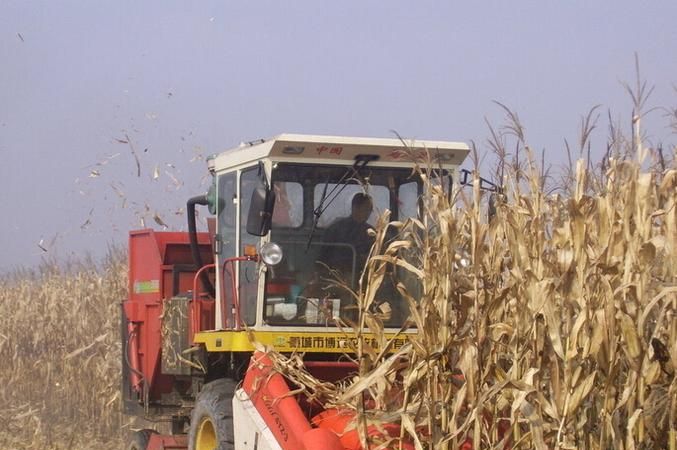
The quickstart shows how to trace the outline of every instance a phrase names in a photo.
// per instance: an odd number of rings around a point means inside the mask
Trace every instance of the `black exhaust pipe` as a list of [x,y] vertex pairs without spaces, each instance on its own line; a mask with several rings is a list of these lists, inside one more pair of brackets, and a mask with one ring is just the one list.
[[[196,223],[196,214],[195,205],[208,205],[207,195],[199,195],[188,200],[187,205],[188,230],[189,234],[191,252],[196,269],[199,270],[203,265],[198,245]],[[215,289],[210,279],[207,271],[203,271],[200,275],[202,283],[207,292],[213,297],[215,297]]]

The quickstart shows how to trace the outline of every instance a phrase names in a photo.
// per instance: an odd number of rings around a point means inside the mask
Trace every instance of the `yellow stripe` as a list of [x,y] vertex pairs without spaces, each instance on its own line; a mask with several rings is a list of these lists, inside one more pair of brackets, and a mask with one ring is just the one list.
[[[196,333],[194,339],[195,344],[204,344],[208,352],[248,352],[253,351],[254,347],[250,341],[249,334],[256,341],[267,346],[273,347],[276,351],[285,352],[336,353],[350,352],[351,344],[356,347],[357,339],[339,332],[307,332],[249,331],[209,331]],[[390,334],[385,336],[388,340],[395,339],[391,347],[394,351],[406,343],[408,339],[406,335],[395,336],[394,334]],[[363,338],[367,344],[377,348],[377,342],[373,335],[364,333]]]

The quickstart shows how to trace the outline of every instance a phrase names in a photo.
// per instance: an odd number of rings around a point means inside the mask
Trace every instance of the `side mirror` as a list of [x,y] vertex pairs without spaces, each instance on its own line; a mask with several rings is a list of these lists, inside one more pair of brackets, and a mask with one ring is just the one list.
[[214,176],[206,197],[209,212],[213,215],[219,215],[222,209],[218,207],[217,202],[217,198],[216,179]]
[[262,185],[255,188],[252,194],[248,215],[246,229],[247,233],[256,236],[265,236],[271,228],[272,216],[275,200],[275,195],[271,189],[267,189]]

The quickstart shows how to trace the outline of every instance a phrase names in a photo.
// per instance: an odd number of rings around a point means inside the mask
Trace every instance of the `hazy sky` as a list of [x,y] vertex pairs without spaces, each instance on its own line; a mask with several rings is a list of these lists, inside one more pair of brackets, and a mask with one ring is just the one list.
[[[580,117],[598,103],[604,116],[609,108],[614,118],[629,122],[631,103],[620,82],[634,80],[634,51],[639,54],[643,76],[655,87],[649,106],[677,105],[677,1],[489,1],[485,2],[265,1],[234,2],[218,1],[1,1],[0,6],[0,230],[0,271],[38,264],[42,258],[104,254],[110,243],[125,243],[127,229],[139,227],[141,218],[157,228],[153,215],[176,228],[185,228],[185,200],[205,191],[203,155],[219,152],[243,142],[284,132],[390,137],[392,129],[409,138],[474,141],[482,145],[488,135],[485,118],[500,125],[502,111],[491,101],[498,100],[518,112],[533,148],[546,150],[546,158],[555,164],[563,161],[563,139],[575,140]],[[652,115],[651,140],[669,142],[671,138],[659,111]],[[142,177],[138,177],[132,146],[139,158]]]

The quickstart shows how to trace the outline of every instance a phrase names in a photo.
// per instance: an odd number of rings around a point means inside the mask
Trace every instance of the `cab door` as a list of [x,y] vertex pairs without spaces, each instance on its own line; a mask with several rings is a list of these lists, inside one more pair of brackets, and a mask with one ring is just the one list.
[[[244,169],[240,172],[239,195],[240,202],[238,228],[239,233],[238,256],[243,256],[256,252],[262,238],[247,233],[247,220],[253,191],[260,182],[261,177],[259,165]],[[241,320],[248,325],[254,325],[257,317],[256,310],[259,287],[259,266],[256,262],[243,261],[238,264],[238,285]]]
[[218,174],[217,205],[217,230],[216,243],[217,299],[215,329],[231,328],[235,325],[232,312],[233,308],[234,297],[232,289],[236,268],[233,264],[225,265],[226,259],[236,256],[237,239],[237,171]]

